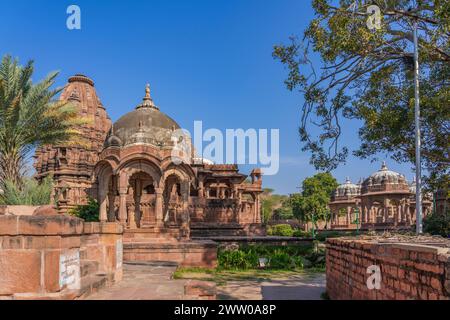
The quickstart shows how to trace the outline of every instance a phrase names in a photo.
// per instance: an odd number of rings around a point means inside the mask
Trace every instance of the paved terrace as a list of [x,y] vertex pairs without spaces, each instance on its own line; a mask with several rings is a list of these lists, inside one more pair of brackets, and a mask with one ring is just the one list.
[[[184,295],[184,286],[188,280],[176,280],[171,278],[177,267],[172,264],[150,263],[140,262],[142,263],[128,263],[124,264],[124,273],[123,280],[110,287],[101,289],[97,292],[87,297],[87,300],[169,300],[190,299],[192,298]],[[325,274],[297,274],[290,276],[262,281],[250,280],[228,281],[225,285],[217,287],[217,299],[224,300],[272,300],[276,299],[285,300],[319,300],[321,295],[325,290]]]

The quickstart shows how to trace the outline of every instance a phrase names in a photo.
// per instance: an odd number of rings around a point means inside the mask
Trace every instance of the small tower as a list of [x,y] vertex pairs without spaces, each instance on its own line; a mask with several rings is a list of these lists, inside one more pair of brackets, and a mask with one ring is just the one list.
[[84,75],[78,74],[69,78],[68,82],[60,96],[60,101],[66,101],[77,109],[81,117],[87,119],[88,123],[77,128],[86,139],[82,144],[75,141],[61,145],[43,146],[37,149],[34,158],[34,166],[36,170],[36,177],[39,181],[52,174],[55,182],[54,193],[60,204],[60,213],[65,213],[76,205],[85,204],[92,188],[91,179],[94,167],[98,160],[98,156],[104,145],[105,139],[111,128],[111,121],[95,90],[93,81]]
[[253,169],[250,175],[251,177],[252,184],[258,183],[256,184],[262,184],[262,174],[261,169],[257,168]]

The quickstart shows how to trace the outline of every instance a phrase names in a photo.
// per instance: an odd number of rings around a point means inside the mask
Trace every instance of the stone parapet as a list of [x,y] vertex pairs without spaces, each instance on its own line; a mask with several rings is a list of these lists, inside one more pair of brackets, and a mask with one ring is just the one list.
[[[331,299],[403,300],[407,299],[416,300],[450,300],[450,242],[442,238],[433,238],[423,239],[417,243],[412,240],[398,238],[385,240],[377,238],[365,237],[363,238],[342,238],[328,239],[326,244],[327,250],[326,256],[327,292]],[[381,280],[379,289],[375,288],[369,289],[368,282],[372,284],[372,273],[367,269],[372,266],[379,267]]]
[[[120,280],[122,273],[122,239],[123,227],[117,224],[86,223],[81,219],[75,217],[62,215],[40,216],[7,216],[0,216],[0,299],[72,299],[84,294],[86,288],[92,288],[95,284],[104,282],[103,277],[107,280]],[[90,256],[86,253],[97,251],[100,254]]]
[[127,243],[124,244],[124,261],[168,261],[175,262],[181,266],[192,267],[202,267],[213,268],[217,266],[217,243],[210,241],[189,241],[181,242],[163,243],[143,243],[145,242]]

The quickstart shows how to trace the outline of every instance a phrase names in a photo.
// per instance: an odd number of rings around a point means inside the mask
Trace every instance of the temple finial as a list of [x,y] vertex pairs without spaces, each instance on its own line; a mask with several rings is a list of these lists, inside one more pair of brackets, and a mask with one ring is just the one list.
[[382,164],[381,170],[387,170],[387,168],[386,161],[383,161]]
[[154,103],[151,97],[150,92],[150,86],[147,82],[145,90],[145,95],[141,104],[136,107],[136,109],[145,108],[153,108],[158,110],[159,109]]
[[151,98],[150,95],[150,86],[147,82],[145,92],[145,97],[146,99],[150,99]]

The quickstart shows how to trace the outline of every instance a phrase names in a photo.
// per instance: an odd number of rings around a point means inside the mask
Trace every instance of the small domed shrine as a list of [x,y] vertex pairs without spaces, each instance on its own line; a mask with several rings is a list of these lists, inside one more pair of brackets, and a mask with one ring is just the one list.
[[352,212],[355,206],[356,206],[357,198],[360,194],[361,190],[361,184],[356,185],[351,182],[349,177],[347,177],[346,182],[338,186],[333,195],[329,204],[329,206],[332,217],[331,219],[332,227],[337,228],[341,227],[344,228],[349,225],[353,223],[353,217]]
[[[331,199],[329,206],[331,213],[331,227],[334,229],[354,229],[358,226],[364,229],[409,229],[415,222],[415,180],[409,185],[404,175],[388,169],[386,163],[383,162],[381,168],[362,181],[357,185],[352,184],[348,177],[346,182],[338,187]],[[428,215],[431,211],[431,202],[424,194],[423,205],[423,212],[424,216]]]
[[118,221],[126,227],[124,241],[139,241],[143,239],[163,238],[168,241],[188,240],[191,236],[208,237],[215,235],[247,235],[262,233],[260,195],[262,191],[261,171],[257,168],[251,172],[251,182],[246,181],[247,175],[240,173],[237,166],[233,164],[217,165],[198,157],[192,152],[180,163],[174,163],[172,157],[175,144],[173,133],[180,128],[177,122],[161,111],[155,104],[151,96],[149,84],[145,89],[145,94],[141,103],[113,124],[96,93],[93,81],[84,75],[74,75],[69,81],[59,99],[71,102],[79,110],[80,114],[93,120],[81,128],[88,141],[87,145],[83,144],[58,145],[42,147],[36,151],[35,164],[38,180],[52,174],[55,180],[55,193],[60,213],[65,213],[77,205],[86,204],[89,197],[96,199],[100,205],[100,221]]

